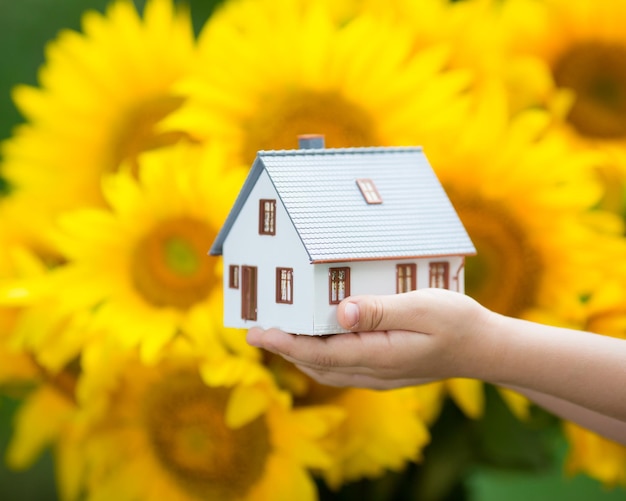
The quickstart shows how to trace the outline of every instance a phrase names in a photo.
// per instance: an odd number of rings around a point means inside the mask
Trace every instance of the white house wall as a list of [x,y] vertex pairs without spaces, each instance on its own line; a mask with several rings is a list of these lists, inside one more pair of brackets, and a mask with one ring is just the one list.
[[340,263],[323,263],[314,265],[315,271],[315,334],[326,334],[344,332],[336,322],[336,312],[337,306],[329,304],[329,269],[339,267],[350,267],[350,295],[372,294],[383,295],[396,293],[396,264],[416,263],[417,269],[416,288],[420,289],[429,287],[429,266],[431,262],[437,262],[446,261],[450,263],[449,272],[449,289],[463,293],[464,275],[464,259],[461,255],[451,257],[427,259],[398,260],[355,261]]
[[[313,324],[313,267],[292,223],[282,204],[268,175],[263,171],[232,227],[223,245],[224,273],[224,322],[227,327],[246,328],[256,325],[260,325],[266,328],[277,327],[290,332],[311,332]],[[242,266],[257,266],[257,321],[241,319],[241,275],[239,289],[229,289],[229,265],[239,265],[240,275]],[[276,267],[293,268],[293,304],[276,304]],[[260,235],[258,230],[259,220],[259,199],[276,199],[275,235]]]

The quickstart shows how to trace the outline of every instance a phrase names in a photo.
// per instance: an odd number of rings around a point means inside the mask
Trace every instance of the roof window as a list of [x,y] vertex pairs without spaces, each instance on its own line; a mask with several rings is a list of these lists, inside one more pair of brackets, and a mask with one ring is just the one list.
[[355,180],[365,200],[369,204],[382,204],[382,199],[374,183],[371,179],[365,178],[360,178]]

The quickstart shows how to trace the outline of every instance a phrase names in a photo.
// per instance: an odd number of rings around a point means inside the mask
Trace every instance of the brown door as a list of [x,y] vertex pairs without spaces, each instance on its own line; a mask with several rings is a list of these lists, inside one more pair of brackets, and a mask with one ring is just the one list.
[[242,319],[256,321],[257,317],[257,267],[247,266],[242,266]]

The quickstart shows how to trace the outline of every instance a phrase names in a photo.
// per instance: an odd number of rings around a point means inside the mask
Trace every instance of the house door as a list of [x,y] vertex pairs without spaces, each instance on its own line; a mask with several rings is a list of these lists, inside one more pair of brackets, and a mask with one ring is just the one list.
[[257,317],[257,267],[247,266],[242,266],[242,313],[242,319],[256,321]]

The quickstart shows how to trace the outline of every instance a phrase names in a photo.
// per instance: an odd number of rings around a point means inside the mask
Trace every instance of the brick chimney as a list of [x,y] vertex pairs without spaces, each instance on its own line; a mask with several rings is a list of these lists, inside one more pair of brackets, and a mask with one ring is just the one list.
[[321,149],[325,148],[325,144],[324,135],[318,134],[303,134],[298,136],[298,144],[300,149]]

